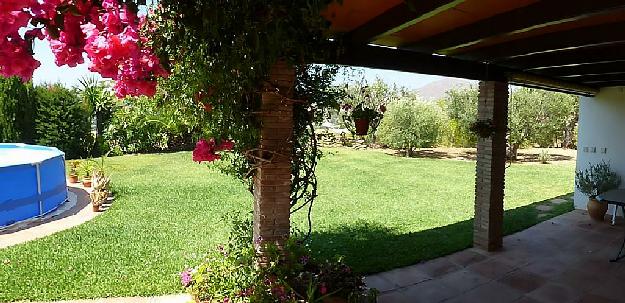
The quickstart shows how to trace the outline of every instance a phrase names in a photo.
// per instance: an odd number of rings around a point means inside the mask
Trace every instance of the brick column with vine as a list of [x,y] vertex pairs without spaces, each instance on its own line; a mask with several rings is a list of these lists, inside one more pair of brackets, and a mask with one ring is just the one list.
[[278,61],[271,69],[268,80],[263,89],[261,111],[259,115],[262,124],[260,133],[261,137],[259,149],[263,158],[271,160],[259,166],[254,177],[254,240],[258,248],[260,243],[273,243],[281,247],[289,236],[290,230],[290,202],[291,180],[291,161],[293,126],[293,104],[285,99],[292,97],[295,78],[295,69],[285,61]]
[[508,83],[496,81],[483,81],[479,83],[478,116],[478,121],[492,121],[493,131],[490,135],[479,137],[477,147],[476,181],[475,198],[474,239],[474,246],[490,251],[502,248],[503,226],[503,208],[505,180],[507,119],[508,113]]

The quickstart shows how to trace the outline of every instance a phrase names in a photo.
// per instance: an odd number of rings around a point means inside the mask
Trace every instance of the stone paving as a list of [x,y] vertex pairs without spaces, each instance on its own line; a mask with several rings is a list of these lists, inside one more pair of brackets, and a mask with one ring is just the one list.
[[585,211],[575,210],[504,238],[504,250],[491,253],[472,248],[423,263],[366,277],[367,284],[382,291],[378,302],[423,302],[504,303],[508,302],[525,303],[537,302],[542,303],[582,303],[625,302],[625,260],[615,263],[608,262],[616,255],[625,234],[625,227],[622,220],[612,227],[607,221],[600,223],[591,221]]
[[56,210],[48,214],[41,218],[36,218],[20,222],[9,226],[0,230],[0,248],[4,248],[50,235],[57,232],[79,225],[92,219],[99,214],[92,211],[88,192],[81,187],[72,185],[68,187],[68,200]]

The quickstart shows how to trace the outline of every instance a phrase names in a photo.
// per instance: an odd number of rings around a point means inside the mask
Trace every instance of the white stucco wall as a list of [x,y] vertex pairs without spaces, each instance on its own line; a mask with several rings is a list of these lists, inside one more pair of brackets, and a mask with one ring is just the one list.
[[[589,163],[595,163],[604,160],[610,163],[612,169],[622,176],[624,183],[620,186],[625,189],[625,87],[613,87],[602,89],[598,95],[594,97],[582,97],[580,101],[578,135],[577,164],[576,170],[588,168]],[[585,209],[588,198],[576,189],[574,199],[576,208]],[[613,212],[610,208],[609,213]]]

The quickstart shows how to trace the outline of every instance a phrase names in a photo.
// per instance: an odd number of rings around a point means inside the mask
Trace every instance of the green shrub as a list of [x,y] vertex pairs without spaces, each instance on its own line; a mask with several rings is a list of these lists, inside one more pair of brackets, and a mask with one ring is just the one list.
[[437,105],[425,103],[414,99],[402,99],[391,104],[390,105],[384,117],[378,130],[379,141],[393,148],[402,149],[406,149],[409,156],[414,148],[433,147],[438,141],[443,131],[446,120],[445,116]]
[[449,120],[449,122],[445,138],[446,145],[457,147],[475,147],[477,141],[477,137],[470,129],[471,125],[477,118],[478,90],[474,87],[468,87],[466,88],[454,88],[446,92],[446,96],[441,102],[445,112]]
[[584,170],[577,170],[575,176],[575,185],[580,191],[582,193],[594,199],[596,196],[612,189],[618,188],[621,183],[621,177],[611,170],[610,164],[602,160],[601,162],[594,164],[589,164],[588,168]]
[[20,79],[16,77],[10,78],[4,78],[0,77],[0,142],[14,142],[33,143],[35,135],[34,125],[35,105],[32,95],[32,85],[22,83]]
[[40,145],[51,146],[56,147],[65,152],[67,158],[69,159],[89,157],[93,144],[93,137],[91,133],[91,119],[89,106],[79,99],[75,91],[65,88],[60,85],[51,85],[47,86],[39,86],[34,89],[34,98],[37,103],[37,112],[35,121],[36,143]]
[[198,117],[202,113],[189,114],[188,111],[197,111],[196,107],[183,104],[165,103],[156,98],[139,97],[122,100],[123,104],[115,111],[104,136],[113,154],[183,150],[193,149],[201,128]]
[[[227,245],[220,245],[217,250],[209,253],[202,263],[193,268],[188,268],[180,273],[180,281],[183,286],[198,302],[228,302],[232,303],[257,302],[283,302],[287,303],[305,302],[309,303],[334,301],[333,299],[341,298],[340,302],[376,302],[377,290],[366,290],[363,278],[340,260],[316,260],[311,254],[308,243],[296,236],[289,237],[281,250],[273,243],[263,244],[264,255],[258,255],[253,243],[261,239],[252,240],[252,222],[248,220],[235,220]],[[263,260],[265,266],[258,266],[257,260]]]

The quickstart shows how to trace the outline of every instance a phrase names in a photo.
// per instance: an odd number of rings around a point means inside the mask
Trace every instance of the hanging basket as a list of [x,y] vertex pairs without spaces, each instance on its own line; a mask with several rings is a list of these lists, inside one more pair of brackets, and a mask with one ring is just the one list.
[[369,119],[356,119],[354,120],[356,131],[356,135],[363,136],[368,134],[369,126]]

